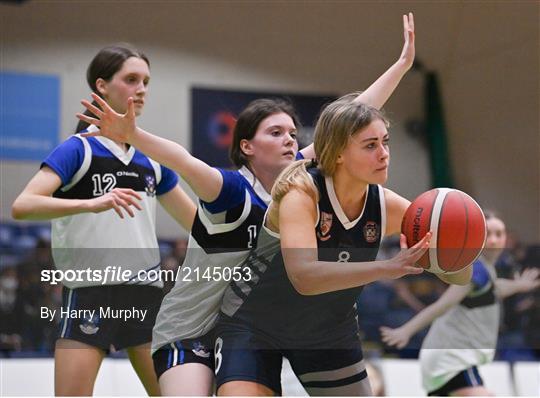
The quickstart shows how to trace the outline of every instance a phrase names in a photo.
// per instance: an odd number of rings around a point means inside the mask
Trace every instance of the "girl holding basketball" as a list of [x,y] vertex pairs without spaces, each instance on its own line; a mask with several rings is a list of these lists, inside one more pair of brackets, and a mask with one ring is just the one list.
[[[179,172],[201,200],[190,236],[188,253],[182,269],[199,270],[198,274],[203,275],[205,270],[217,267],[238,268],[256,242],[256,237],[262,224],[264,213],[271,198],[269,193],[276,178],[284,168],[294,162],[295,158],[314,157],[313,144],[299,152],[296,137],[298,121],[292,106],[279,100],[258,100],[253,102],[240,114],[235,128],[231,156],[233,164],[239,168],[233,171],[214,168],[193,157],[180,145],[149,134],[135,126],[132,101],[125,115],[119,114],[95,97],[101,109],[84,101],[85,105],[97,118],[79,115],[80,118],[98,126],[101,134],[134,145],[148,155]],[[153,344],[153,357],[162,392],[166,395],[208,395],[212,393],[214,371],[214,328],[227,282],[223,280],[189,280],[180,278],[164,300],[154,329]],[[355,98],[355,102],[367,102],[378,108],[384,104],[412,64],[414,57],[414,27],[412,13],[403,19],[405,42],[400,59],[363,93]]]
[[[225,294],[217,334],[215,352],[218,395],[281,395],[280,379],[282,356],[287,357],[293,370],[310,395],[371,395],[358,334],[355,301],[363,285],[381,279],[393,279],[423,272],[415,263],[428,249],[431,233],[426,234],[416,245],[407,249],[403,234],[401,241],[402,251],[389,261],[374,261],[382,237],[400,232],[401,221],[410,201],[379,185],[386,182],[389,163],[389,142],[388,123],[379,110],[355,101],[356,93],[337,100],[324,109],[317,123],[314,142],[318,163],[307,160],[290,165],[279,176],[272,190],[272,199],[256,244],[245,263],[254,277],[248,281],[232,282]],[[470,268],[445,278],[449,282],[465,284],[470,278]]]
[[[60,270],[103,270],[110,266],[119,266],[131,276],[159,267],[160,259],[155,227],[156,199],[179,224],[190,231],[196,209],[194,204],[178,185],[178,177],[170,170],[122,142],[104,137],[88,138],[75,134],[55,149],[43,162],[40,169],[12,205],[13,217],[17,219],[39,220],[52,219],[52,249],[56,268]],[[159,395],[160,391],[150,355],[150,345],[152,329],[162,297],[161,283],[135,279],[95,280],[85,279],[64,283],[62,309],[88,314],[79,318],[63,318],[55,350],[55,394],[64,396],[92,395],[95,380],[104,356],[111,348],[126,349],[133,366],[149,395]],[[104,48],[96,55],[88,67],[87,76],[88,84],[99,100],[118,112],[125,112],[130,97],[134,117],[140,115],[144,106],[150,74],[147,56],[127,45],[117,45]],[[102,308],[147,310],[144,319],[122,320],[100,316]],[[91,131],[92,126],[81,122],[75,132]]]
[[410,338],[428,325],[432,325],[422,345],[420,356],[423,384],[429,395],[438,396],[478,396],[493,395],[485,386],[478,372],[477,366],[493,361],[499,327],[500,300],[511,295],[530,291],[540,286],[539,271],[535,269],[526,269],[512,280],[497,278],[494,265],[506,246],[506,231],[504,222],[492,212],[486,212],[487,237],[484,249],[479,259],[473,263],[473,275],[470,283],[462,286],[450,286],[438,300],[420,312],[408,322],[395,329],[381,327],[382,340],[387,344],[401,349],[406,346]]

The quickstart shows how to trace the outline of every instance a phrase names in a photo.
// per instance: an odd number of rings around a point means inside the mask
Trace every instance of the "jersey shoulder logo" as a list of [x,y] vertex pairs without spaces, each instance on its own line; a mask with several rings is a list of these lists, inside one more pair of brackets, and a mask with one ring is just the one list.
[[332,236],[328,233],[330,232],[333,220],[333,215],[330,213],[328,213],[321,211],[320,216],[319,229],[317,232],[317,237],[322,241],[327,241]]
[[367,243],[373,243],[377,241],[380,233],[378,224],[372,221],[368,221],[365,225],[363,229],[364,237]]
[[154,176],[150,175],[146,175],[145,178],[145,182],[146,186],[145,189],[147,196],[152,197],[156,196],[156,187],[155,180]]

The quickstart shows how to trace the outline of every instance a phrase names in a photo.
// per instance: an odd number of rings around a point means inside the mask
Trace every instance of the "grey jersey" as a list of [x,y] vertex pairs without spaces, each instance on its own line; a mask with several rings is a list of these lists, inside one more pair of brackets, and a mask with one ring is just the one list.
[[500,312],[500,305],[495,295],[495,286],[496,274],[494,268],[484,262],[482,258],[473,263],[472,288],[468,295],[456,306],[434,321],[422,345],[420,356],[423,384],[428,393],[441,387],[458,373],[470,367],[484,364],[493,360],[498,335]]
[[242,263],[255,243],[270,196],[250,172],[245,167],[237,171],[219,170],[223,177],[223,187],[217,199],[210,203],[201,202],[197,212],[189,239],[187,255],[182,266],[177,275],[175,286],[164,298],[153,330],[152,353],[161,347],[179,340],[196,338],[209,333],[215,325],[219,312],[223,295],[231,279],[239,277],[242,269]]

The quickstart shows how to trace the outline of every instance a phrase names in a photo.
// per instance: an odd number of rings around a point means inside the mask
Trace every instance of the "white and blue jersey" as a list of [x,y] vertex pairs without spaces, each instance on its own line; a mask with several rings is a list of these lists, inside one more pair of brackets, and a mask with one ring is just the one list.
[[[221,310],[224,324],[234,323],[244,325],[259,332],[275,341],[278,347],[286,349],[339,347],[343,348],[352,341],[358,341],[357,336],[358,330],[356,300],[362,289],[361,287],[354,288],[310,296],[302,295],[295,290],[287,275],[280,247],[279,235],[264,227],[260,230],[258,245],[250,254],[245,264],[251,271],[252,279],[247,281],[232,282],[226,292]],[[308,171],[312,176],[319,191],[318,220],[314,227],[317,238],[319,260],[337,262],[362,262],[375,260],[381,239],[384,235],[386,216],[383,188],[377,185],[368,185],[364,207],[360,215],[354,220],[349,220],[342,209],[335,194],[332,178],[323,176],[317,168],[309,168]]]
[[493,360],[498,335],[500,314],[500,303],[495,294],[496,273],[494,268],[481,257],[473,263],[473,272],[470,284],[470,291],[462,301],[434,321],[423,343],[420,353],[420,359],[424,386],[429,393],[440,388],[459,373],[470,368],[487,363]]
[[[240,267],[251,249],[255,246],[258,233],[271,196],[246,166],[234,171],[218,169],[223,176],[223,185],[217,198],[211,203],[200,201],[189,238],[187,254],[183,264],[177,276],[175,285],[163,300],[153,333],[152,348],[153,353],[161,347],[181,340],[192,339],[206,335],[214,328],[218,316],[223,294],[233,275],[239,275]],[[297,159],[301,159],[301,155],[297,154]]]
[[169,169],[160,165],[132,147],[126,153],[112,141],[104,137],[93,137],[85,138],[75,134],[59,146],[44,160],[41,167],[46,166],[52,169],[61,179],[63,185],[52,195],[57,198],[72,199],[92,199],[103,195],[115,188],[129,188],[139,193],[143,199],[140,203],[142,211],[134,209],[135,217],[120,218],[113,209],[99,213],[83,213],[52,219],[52,252],[56,267],[62,270],[102,270],[108,266],[114,266],[118,269],[129,272],[118,278],[111,277],[104,283],[101,277],[84,277],[74,281],[64,280],[64,285],[70,288],[128,283],[129,284],[152,284],[160,287],[161,282],[139,280],[137,276],[140,271],[159,267],[160,260],[155,228],[156,196],[167,193],[177,185],[178,177]]

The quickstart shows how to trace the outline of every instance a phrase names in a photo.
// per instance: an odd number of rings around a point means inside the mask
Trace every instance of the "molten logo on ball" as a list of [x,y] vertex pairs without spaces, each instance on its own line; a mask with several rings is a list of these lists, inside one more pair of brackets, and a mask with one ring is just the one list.
[[414,219],[413,232],[413,239],[418,242],[421,238],[419,235],[420,227],[420,223],[421,217],[423,210],[423,208],[418,208],[416,212],[416,215]]
[[430,272],[439,273],[450,273],[457,272],[469,265],[478,257],[483,248],[486,235],[486,227],[484,215],[478,204],[467,194],[458,190],[446,188],[437,188],[424,193],[414,200],[405,213],[402,224],[402,232],[406,236],[408,248],[412,246],[424,237],[427,232],[432,231],[431,245],[429,250],[417,263]]

